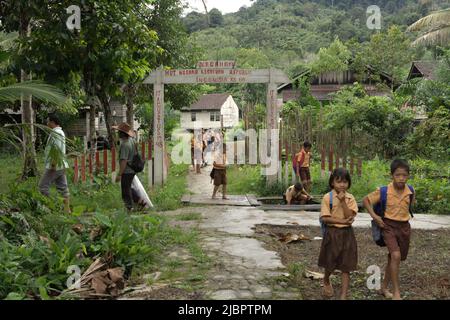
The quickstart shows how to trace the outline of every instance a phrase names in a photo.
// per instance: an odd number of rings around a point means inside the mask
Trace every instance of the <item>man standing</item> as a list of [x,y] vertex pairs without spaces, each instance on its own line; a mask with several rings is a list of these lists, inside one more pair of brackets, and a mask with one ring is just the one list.
[[137,151],[137,149],[133,138],[134,134],[132,129],[130,125],[126,123],[122,123],[118,126],[112,128],[119,131],[120,144],[119,157],[119,172],[116,178],[116,182],[121,182],[122,198],[125,204],[126,208],[131,212],[133,205],[132,189],[131,188],[132,182],[136,173],[128,164],[131,163]]
[[45,150],[45,171],[39,183],[39,189],[42,194],[48,197],[49,195],[50,184],[55,183],[57,189],[64,198],[64,210],[66,213],[70,213],[69,198],[69,192],[65,170],[69,167],[65,157],[66,152],[65,135],[61,127],[59,118],[55,115],[49,115],[47,122],[48,127],[52,129],[48,138]]

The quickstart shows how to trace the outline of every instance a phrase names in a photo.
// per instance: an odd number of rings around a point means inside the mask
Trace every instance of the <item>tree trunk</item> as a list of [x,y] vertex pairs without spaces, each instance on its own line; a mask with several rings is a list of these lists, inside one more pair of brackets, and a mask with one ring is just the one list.
[[133,130],[134,130],[134,97],[136,93],[136,86],[132,85],[127,85],[124,91],[125,91],[126,107],[126,120]]
[[90,149],[93,154],[96,146],[95,143],[96,138],[95,133],[96,129],[95,127],[96,111],[96,107],[94,103],[90,106],[89,113],[89,134],[88,138],[91,144],[91,148]]
[[[21,122],[25,125],[22,129],[22,133],[23,137],[22,142],[23,157],[24,161],[23,163],[22,178],[24,180],[29,177],[33,177],[37,175],[37,165],[35,145],[34,120],[34,114],[32,104],[32,95],[28,97],[21,96]],[[31,31],[29,22],[30,22],[29,18],[22,17],[20,21],[19,34],[21,38],[25,37],[30,34]],[[31,78],[31,75],[27,75],[25,71],[21,69],[20,76],[20,81],[23,82]]]
[[110,97],[106,94],[102,94],[104,93],[98,95],[99,99],[101,103],[104,114],[106,127],[107,128],[108,136],[108,140],[110,144],[111,147],[116,147],[116,137],[112,129],[113,122],[113,118],[110,105]]
[[210,24],[210,19],[207,7],[206,2],[207,1],[203,0],[202,1],[205,11],[207,25],[209,28]]

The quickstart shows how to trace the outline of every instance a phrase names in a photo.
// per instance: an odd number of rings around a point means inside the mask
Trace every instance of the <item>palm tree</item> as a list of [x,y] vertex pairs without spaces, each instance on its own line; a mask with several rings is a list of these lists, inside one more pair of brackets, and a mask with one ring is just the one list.
[[[39,81],[25,81],[24,72],[22,69],[21,74],[21,82],[12,84],[5,86],[0,86],[0,110],[9,104],[17,101],[21,101],[22,106],[22,126],[23,139],[21,140],[24,163],[22,177],[24,179],[30,176],[35,176],[37,173],[36,154],[34,146],[34,125],[31,102],[32,97],[44,102],[60,106],[70,106],[70,102],[58,88]],[[17,33],[11,34],[0,33],[0,70],[5,69],[8,65],[11,54],[10,50],[14,45],[14,41],[17,37]],[[25,108],[25,97],[29,97],[27,103]],[[0,133],[3,130],[0,127]]]
[[412,44],[414,46],[418,45],[433,46],[441,45],[444,46],[450,44],[450,8],[446,9],[433,12],[427,16],[420,19],[410,26],[408,27],[407,31],[417,31],[422,32],[421,36],[415,40]]
[[0,87],[0,102],[9,102],[11,103],[20,100],[22,96],[28,96],[32,95],[36,99],[53,104],[58,105],[64,105],[67,101],[66,96],[57,88],[51,85],[38,81],[24,81],[26,82],[12,84],[4,87]]

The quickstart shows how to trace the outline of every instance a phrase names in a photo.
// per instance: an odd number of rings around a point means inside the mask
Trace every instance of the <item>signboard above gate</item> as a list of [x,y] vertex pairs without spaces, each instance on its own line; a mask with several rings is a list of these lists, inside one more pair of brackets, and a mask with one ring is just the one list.
[[[217,68],[205,68],[201,69],[184,69],[162,70],[162,84],[185,84],[208,83],[285,83],[290,81],[288,77],[281,71],[276,69],[239,69]],[[159,70],[155,70],[144,81],[145,84],[155,84]]]
[[214,61],[199,61],[197,64],[197,69],[202,69],[207,68],[205,69],[211,68],[215,68],[230,69],[235,68],[236,64],[235,61],[216,61],[212,60]]

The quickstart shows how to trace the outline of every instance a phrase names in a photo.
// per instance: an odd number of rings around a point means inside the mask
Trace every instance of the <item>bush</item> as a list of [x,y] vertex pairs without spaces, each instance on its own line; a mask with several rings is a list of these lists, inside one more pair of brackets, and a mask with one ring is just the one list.
[[438,109],[429,115],[429,119],[420,124],[408,138],[406,148],[408,153],[412,158],[421,157],[433,159],[439,161],[443,161],[448,160],[448,156],[450,153],[450,132],[449,128],[450,118],[450,111],[443,106]]

